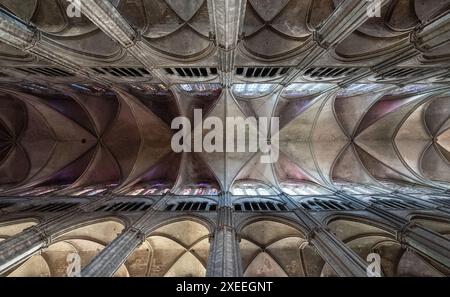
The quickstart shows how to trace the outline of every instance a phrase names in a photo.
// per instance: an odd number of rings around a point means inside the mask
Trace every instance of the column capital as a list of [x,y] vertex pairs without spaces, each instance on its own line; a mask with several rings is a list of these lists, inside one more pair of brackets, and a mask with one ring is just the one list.
[[223,206],[219,208],[219,210],[217,214],[217,228],[220,229],[232,228],[234,227],[233,216],[233,211],[232,207],[228,206]]
[[155,52],[141,36],[140,32],[132,27],[113,4],[109,1],[99,0],[79,0],[75,2],[80,11],[96,25],[100,29],[113,40],[117,42],[124,49],[135,58],[155,77],[161,80],[166,86],[171,82],[162,71],[155,70],[155,62],[153,58]]
[[324,42],[324,40],[323,36],[319,35],[321,34],[317,32],[319,31],[313,31],[312,35],[312,39],[315,44],[319,47],[325,50],[328,50],[330,47],[330,43]]
[[220,195],[218,203],[218,207],[219,209],[223,207],[233,208],[232,200],[230,196],[231,196],[231,193],[227,191],[226,192],[222,192]]
[[246,6],[246,0],[208,0],[208,10],[210,15],[211,25],[213,29],[214,42],[218,50],[218,55],[220,74],[220,80],[222,85],[227,86],[231,86],[233,81],[233,71],[235,64],[235,59],[237,46],[240,40],[241,32],[243,24]]
[[[310,46],[310,50],[297,66],[296,70],[291,72],[283,79],[283,83],[290,83],[308,67],[310,66],[321,57],[330,49],[336,46],[352,33],[371,17],[368,12],[372,9],[375,4],[370,1],[360,0],[347,0],[341,2],[329,16],[322,22],[312,34],[312,38],[307,41],[312,44],[305,46]],[[388,0],[376,0],[378,5],[381,7],[390,1]]]
[[39,39],[39,31],[34,27],[28,25],[23,22],[15,16],[10,13],[4,9],[0,8],[0,40],[14,47],[24,50],[28,50],[35,46],[36,43]]
[[[375,205],[362,201],[358,201],[361,205],[365,206],[365,210],[386,221],[386,224],[397,230],[395,233],[396,239],[400,244],[410,247],[416,251],[450,268],[450,255],[449,240],[442,236],[420,225],[413,221],[409,221],[405,218],[401,217],[394,213]],[[353,196],[346,194],[347,199],[356,199]]]
[[51,245],[52,241],[52,236],[44,227],[37,225],[33,225],[35,226],[32,226],[23,230],[24,231],[29,231],[34,232],[38,235],[40,239],[44,241],[45,243],[43,246],[43,248],[45,248]]
[[131,227],[127,229],[129,232],[134,233],[134,235],[140,242],[140,244],[144,243],[144,240],[145,242],[147,236],[146,236],[145,232],[144,232],[139,228],[135,227]]
[[[318,233],[326,229],[321,226],[314,226],[305,234],[305,238],[308,243],[311,243],[311,241],[315,236]],[[325,230],[330,230],[328,229],[327,229]]]
[[434,19],[429,23],[421,24],[414,29],[410,34],[410,42],[414,47],[418,51],[422,53],[432,50],[442,45],[450,40],[448,32],[450,31],[450,15],[447,13],[441,15]]
[[298,206],[296,201],[294,201],[288,194],[282,193],[278,195],[288,203],[292,204],[295,208],[293,211],[302,225],[306,229],[305,236],[306,241],[317,250],[318,253],[322,256],[323,260],[327,262],[339,276],[366,276],[365,268],[366,264],[357,254],[348,247],[333,234],[328,227],[324,225],[304,209]]
[[[371,1],[359,0],[347,0],[341,2],[332,13],[318,28],[314,38],[319,42],[320,46],[326,49],[332,48],[338,44],[370,18],[372,17],[369,12],[375,4]],[[376,4],[380,6],[380,8],[391,1],[388,0],[376,0]]]
[[411,231],[409,229],[417,225],[416,224],[416,223],[412,221],[410,221],[406,223],[398,230],[397,230],[395,235],[398,242],[403,245],[406,244],[405,239],[406,234]]
[[110,1],[96,0],[79,0],[73,2],[79,10],[103,31],[113,39],[120,43],[125,48],[129,48],[135,45],[138,35],[136,31],[131,26],[120,14],[116,8]]

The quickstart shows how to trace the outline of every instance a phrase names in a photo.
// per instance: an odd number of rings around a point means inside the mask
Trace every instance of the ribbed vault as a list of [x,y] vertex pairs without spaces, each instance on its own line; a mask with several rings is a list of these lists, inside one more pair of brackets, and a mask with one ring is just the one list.
[[81,274],[89,276],[365,276],[369,254],[378,253],[383,274],[387,276],[449,276],[448,261],[450,169],[450,2],[446,0],[104,0],[0,0],[0,274],[15,276],[67,276],[71,256],[79,255]]
[[[377,185],[386,181],[403,182],[442,187],[442,182],[449,182],[450,113],[446,89],[439,86],[429,88],[418,94],[394,89],[346,94],[332,90],[313,95],[286,97],[283,87],[277,86],[251,96],[232,89],[222,89],[215,85],[205,85],[199,91],[185,85],[171,90],[155,87],[142,92],[118,88],[93,91],[64,86],[53,89],[2,88],[1,92],[0,133],[2,184],[7,193],[12,194],[35,187],[56,186],[61,193],[88,186],[106,185],[114,192],[125,193],[134,186],[164,184],[176,192],[200,184],[225,191],[232,189],[235,183],[251,182],[264,184],[272,191],[279,192],[281,182],[297,183],[310,182],[329,188],[335,187],[335,182],[363,183]],[[279,137],[279,156],[275,163],[261,164],[262,152],[246,152],[226,151],[226,121],[227,117],[250,118],[277,116],[280,122],[280,130],[270,137]],[[201,111],[204,120],[214,117],[223,120],[223,151],[173,153],[170,141],[176,130],[170,129],[169,124],[176,116],[183,115],[192,120],[192,134],[202,122],[194,123],[194,110]],[[261,131],[253,135],[257,130],[248,129],[243,133],[234,133],[235,137],[259,139]],[[203,128],[199,129],[205,136],[213,127]]]
[[[376,226],[359,222],[347,220],[336,220],[329,224],[330,229],[336,233],[337,237],[343,241],[353,250],[365,260],[370,253],[375,253],[379,255],[381,260],[381,272],[383,276],[392,277],[413,277],[426,276],[430,277],[445,276],[448,272],[437,263],[431,262],[410,250],[403,248],[391,233]],[[435,223],[424,220],[425,221],[418,220],[419,224],[433,225],[442,232],[447,229],[444,224]]]

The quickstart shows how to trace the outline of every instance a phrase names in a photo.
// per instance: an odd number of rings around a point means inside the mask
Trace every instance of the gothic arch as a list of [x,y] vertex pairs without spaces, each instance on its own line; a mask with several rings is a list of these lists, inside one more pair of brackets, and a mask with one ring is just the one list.
[[346,218],[336,218],[328,222],[328,226],[332,232],[350,248],[364,260],[371,261],[369,255],[374,253],[379,255],[381,261],[380,265],[382,275],[387,276],[444,276],[447,272],[438,264],[428,260],[411,249],[405,247],[397,239],[395,234],[384,229],[377,227],[374,223],[363,220],[358,220]]
[[415,212],[410,215],[410,220],[420,225],[441,235],[449,239],[450,239],[450,218],[447,216],[440,216],[433,214],[421,213]]
[[304,235],[300,230],[278,220],[273,218],[260,218],[245,222],[240,229],[238,233],[240,240],[240,251],[242,262],[243,276],[269,276],[273,277],[288,276],[319,276],[320,271],[316,268],[322,267],[324,263],[322,259],[308,243]]
[[8,220],[6,221],[0,222],[0,241],[4,240],[18,234],[24,230],[33,226],[34,226],[40,222],[37,219],[33,218],[23,218],[21,219]]
[[[77,269],[81,269],[85,266],[107,245],[123,230],[124,226],[116,221],[103,220],[99,221],[87,222],[67,230],[64,234],[58,237],[47,247],[43,249],[37,254],[33,255],[22,263],[6,272],[5,275],[14,277],[21,276],[66,276],[71,275],[71,267],[73,259],[69,260],[68,255],[72,254],[80,260],[80,265]],[[122,266],[115,275],[128,275],[126,268]]]
[[131,276],[185,276],[205,276],[209,249],[210,230],[204,220],[195,219],[194,217],[180,217],[170,220],[166,220],[162,223],[155,226],[154,225],[141,246],[136,249],[128,258],[125,264],[129,269]]

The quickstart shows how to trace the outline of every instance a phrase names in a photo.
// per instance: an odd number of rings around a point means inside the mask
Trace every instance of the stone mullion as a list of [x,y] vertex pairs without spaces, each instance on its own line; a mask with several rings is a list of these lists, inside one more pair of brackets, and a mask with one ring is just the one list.
[[[436,210],[440,211],[448,215],[450,214],[450,207],[447,205],[441,202],[435,201],[426,200],[427,202],[428,203],[433,204]],[[417,199],[416,197],[415,199]]]
[[391,195],[395,195],[396,198],[403,200],[407,202],[411,202],[415,203],[424,208],[439,210],[448,214],[450,213],[450,211],[447,209],[441,204],[440,203],[425,199],[418,198],[413,195],[400,193],[396,192],[398,193],[391,193]]
[[212,277],[237,277],[242,275],[240,252],[238,240],[233,221],[233,213],[232,204],[228,193],[225,193],[221,198],[219,202],[218,217],[218,222],[211,241],[206,275]]
[[113,275],[134,251],[137,248],[145,241],[146,235],[143,229],[153,217],[156,212],[163,210],[168,200],[173,198],[173,194],[166,194],[131,226],[127,228],[114,240],[109,244],[85,267],[81,270],[81,276],[86,277],[109,277]]
[[280,196],[294,212],[301,223],[307,229],[306,240],[313,245],[324,261],[330,265],[332,269],[336,272],[338,276],[349,277],[354,276],[363,277],[367,276],[367,263],[333,234],[330,230],[304,209],[298,206],[297,202],[288,195],[283,192]]

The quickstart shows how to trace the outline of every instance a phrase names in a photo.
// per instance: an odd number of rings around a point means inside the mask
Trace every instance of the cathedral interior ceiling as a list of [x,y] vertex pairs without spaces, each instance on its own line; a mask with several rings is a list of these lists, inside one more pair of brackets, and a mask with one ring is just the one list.
[[[232,85],[224,84],[225,66],[220,58],[221,44],[217,35],[223,28],[210,8],[210,1],[200,0],[186,2],[169,0],[111,1],[111,7],[138,35],[142,57],[151,56],[154,69],[150,69],[106,30],[100,29],[88,14],[70,19],[65,12],[70,2],[35,0],[17,1],[1,0],[0,25],[5,30],[23,30],[38,34],[37,41],[31,40],[28,47],[19,48],[0,35],[0,182],[2,190],[11,193],[39,186],[59,185],[62,193],[69,190],[99,184],[108,184],[118,193],[139,184],[158,183],[176,189],[202,183],[227,192],[238,182],[251,179],[278,189],[283,182],[309,182],[329,187],[340,181],[375,184],[385,180],[395,180],[425,185],[450,182],[450,100],[448,66],[450,59],[448,35],[433,46],[421,48],[419,53],[379,71],[375,66],[397,54],[411,42],[412,32],[437,20],[449,21],[448,4],[444,1],[389,1],[382,7],[381,17],[371,18],[359,25],[307,67],[300,67],[302,60],[317,48],[313,41],[327,36],[317,36],[343,4],[339,0],[281,1],[244,1],[241,26],[236,32],[238,39],[231,71]],[[193,109],[201,109],[204,116],[280,117],[279,140],[280,157],[275,164],[260,164],[258,153],[173,153],[170,144],[173,133],[169,125],[177,115],[193,118]],[[29,49],[43,40],[51,45],[67,63],[80,68],[80,73]],[[154,75],[156,68],[164,79]]]
[[[334,243],[341,242],[362,259],[375,252],[380,255],[384,276],[450,276],[448,264],[404,246],[403,233],[413,234],[417,225],[427,229],[440,239],[450,239],[448,205],[432,208],[438,212],[446,207],[447,220],[432,217],[417,200],[432,202],[428,196],[447,197],[450,189],[450,4],[448,0],[380,0],[379,15],[369,17],[368,0],[229,0],[172,0],[79,0],[77,6],[66,0],[0,0],[0,197],[0,214],[8,217],[0,219],[0,241],[3,246],[19,235],[37,231],[33,238],[50,234],[42,252],[31,254],[6,269],[0,261],[0,274],[12,276],[66,276],[68,267],[67,254],[78,253],[83,269],[100,258],[106,250],[131,233],[140,241],[113,273],[117,276],[206,276],[211,269],[210,248],[217,249],[215,218],[222,225],[233,222],[233,238],[240,253],[240,273],[245,276],[329,276],[344,275],[314,241],[314,234],[329,235]],[[226,151],[227,134],[223,133],[223,152],[175,152],[170,142],[177,131],[171,128],[174,118],[187,117],[193,124],[199,109],[204,118],[257,118],[279,118],[279,128],[266,138],[280,153],[275,163],[261,163],[262,151]],[[371,212],[354,201],[341,198],[348,193],[372,207],[380,196],[386,209],[393,210],[385,221],[377,217],[381,211]],[[18,213],[4,211],[9,200],[26,201]],[[298,214],[283,199],[292,199],[305,218],[291,222]],[[249,126],[238,137],[262,137]],[[231,219],[218,212],[225,204],[232,209]],[[138,218],[144,212],[155,216],[144,224]],[[61,211],[74,212],[65,220],[53,214]],[[61,221],[56,227],[44,220],[47,215]],[[406,208],[408,220],[395,216]],[[0,260],[9,250],[0,250]],[[405,194],[413,200],[397,198]]]

